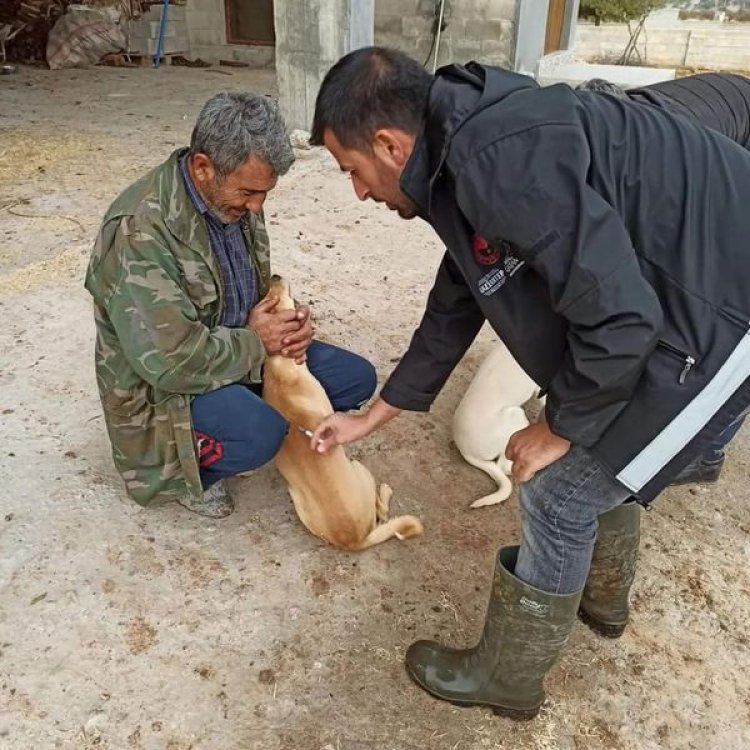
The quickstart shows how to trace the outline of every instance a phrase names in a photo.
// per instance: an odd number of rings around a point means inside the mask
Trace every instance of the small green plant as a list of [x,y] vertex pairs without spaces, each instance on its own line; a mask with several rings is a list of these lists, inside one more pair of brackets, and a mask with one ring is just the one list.
[[665,0],[581,0],[579,13],[579,17],[593,19],[597,26],[602,22],[618,22],[622,23],[641,18],[647,15],[652,11],[665,6]]

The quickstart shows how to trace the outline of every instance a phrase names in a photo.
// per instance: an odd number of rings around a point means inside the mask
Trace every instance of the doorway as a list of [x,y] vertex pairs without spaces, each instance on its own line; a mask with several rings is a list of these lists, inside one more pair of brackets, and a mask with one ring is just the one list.
[[227,43],[268,46],[275,45],[274,9],[272,0],[224,0],[225,4],[226,26]]

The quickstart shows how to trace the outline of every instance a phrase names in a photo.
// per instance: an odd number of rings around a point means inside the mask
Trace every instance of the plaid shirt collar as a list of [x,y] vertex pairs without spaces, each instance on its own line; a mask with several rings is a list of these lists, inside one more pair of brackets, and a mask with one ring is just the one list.
[[220,221],[210,209],[200,194],[191,177],[187,163],[189,153],[180,159],[179,164],[180,169],[187,192],[196,209],[207,218],[221,225]]

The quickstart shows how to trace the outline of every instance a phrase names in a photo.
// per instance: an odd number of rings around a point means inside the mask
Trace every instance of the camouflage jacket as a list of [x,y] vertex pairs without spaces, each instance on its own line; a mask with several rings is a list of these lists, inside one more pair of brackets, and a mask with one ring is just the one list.
[[[95,363],[98,386],[116,466],[123,478],[129,495],[140,505],[192,495],[199,496],[202,490],[190,411],[191,397],[237,382],[259,382],[265,350],[258,336],[249,329],[221,327],[219,323],[224,304],[224,290],[220,267],[211,250],[205,221],[195,208],[186,191],[179,168],[183,148],[123,192],[106,212],[89,264],[84,285],[94,298],[96,333]],[[266,295],[270,273],[269,242],[262,217],[253,215],[241,225],[250,256],[257,272],[260,296]]]

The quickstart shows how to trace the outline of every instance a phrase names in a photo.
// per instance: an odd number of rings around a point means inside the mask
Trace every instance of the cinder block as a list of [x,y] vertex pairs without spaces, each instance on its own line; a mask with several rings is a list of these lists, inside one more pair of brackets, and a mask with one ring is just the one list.
[[464,40],[455,44],[455,49],[459,54],[464,55],[476,56],[481,50],[481,40],[465,38]]
[[394,16],[376,16],[374,27],[375,34],[402,34],[402,18]]
[[197,12],[202,12],[218,14],[223,18],[224,12],[224,0],[193,0],[187,7],[186,17],[189,19],[191,15]]
[[[179,6],[169,5],[167,13],[168,20],[175,20],[184,21],[186,17],[186,6]],[[140,20],[147,21],[154,21],[159,22],[161,19],[162,4],[150,6],[149,10],[142,15]]]
[[431,32],[431,20],[413,16],[402,19],[402,32],[405,37],[413,38],[425,35]]
[[[130,36],[133,38],[141,38],[145,39],[154,38],[158,38],[160,22],[150,22],[136,21],[130,23]],[[165,37],[187,36],[187,24],[183,21],[172,21],[168,20],[164,32]]]
[[465,30],[465,39],[481,41],[483,39],[499,39],[502,34],[502,23],[498,20],[492,20],[494,21],[484,20],[470,19],[466,21]]
[[400,17],[402,18],[408,16],[420,15],[419,4],[419,0],[375,0],[375,15],[388,15]]
[[191,40],[193,44],[204,46],[217,45],[222,45],[227,43],[224,30],[208,29],[196,29],[191,32]]
[[466,20],[460,17],[456,18],[450,19],[445,28],[441,34],[441,38],[445,38],[462,42],[465,37]]
[[[161,52],[165,54],[187,53],[190,48],[187,38],[181,37],[175,38],[164,38]],[[129,52],[150,55],[155,55],[157,48],[158,40],[154,39],[148,39],[132,40],[131,38]]]
[[221,14],[204,11],[195,11],[189,14],[186,24],[187,28],[191,30],[200,29],[216,29],[224,27],[224,19]]
[[486,10],[485,8],[486,17],[492,19],[499,19],[514,20],[517,12],[518,0],[486,0]]
[[489,56],[495,58],[504,58],[509,59],[512,51],[512,45],[511,41],[491,40],[481,40],[481,51],[483,56]]
[[494,65],[498,65],[503,68],[511,68],[510,55],[513,45],[507,42],[499,42],[492,39],[487,39],[482,42],[481,56],[482,54],[482,61]]

